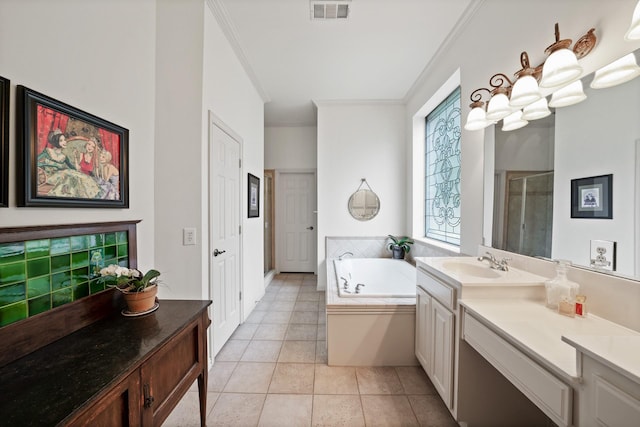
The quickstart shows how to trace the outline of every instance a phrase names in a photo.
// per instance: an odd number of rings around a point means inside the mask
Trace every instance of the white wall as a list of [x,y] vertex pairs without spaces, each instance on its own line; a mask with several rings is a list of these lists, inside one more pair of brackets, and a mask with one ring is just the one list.
[[[318,103],[318,245],[318,288],[322,289],[326,286],[325,243],[326,236],[384,236],[388,234],[404,234],[406,227],[404,217],[407,207],[407,197],[404,188],[406,161],[406,149],[403,122],[405,111],[403,106],[395,103],[335,103]],[[351,217],[347,209],[348,199],[361,183],[361,178],[366,178],[373,191],[377,193],[381,206],[379,214],[370,221],[361,222]]]
[[265,169],[276,169],[280,170],[293,169],[315,169],[317,165],[317,126],[299,126],[295,127],[289,126],[287,127],[266,127],[264,136],[265,144]]
[[[154,151],[155,53],[155,0],[140,0],[135,2],[91,0],[5,0],[0,3],[0,75],[11,80],[10,135],[10,208],[0,210],[0,225],[4,227],[48,224],[81,223],[138,219],[143,220],[138,226],[138,257],[140,267],[145,269],[154,266]],[[16,208],[16,176],[20,166],[16,164],[15,101],[15,86],[19,84],[129,129],[129,187],[130,209],[26,208]]]
[[[247,218],[247,172],[262,178],[264,167],[264,102],[246,74],[221,29],[214,15],[207,6],[205,13],[205,26],[203,103],[201,112],[203,121],[202,132],[203,149],[205,153],[208,136],[207,115],[210,110],[218,117],[242,139],[243,164],[242,169],[244,180],[241,184],[242,218],[242,280],[244,285],[243,302],[243,316],[246,318],[264,293],[263,262],[264,214],[263,209],[264,203],[260,204],[260,218]],[[208,223],[208,212],[203,211],[201,228],[205,229]],[[203,264],[208,259],[210,251],[203,251]],[[261,201],[264,196],[264,185],[260,185]],[[206,172],[202,177],[204,183],[207,179]],[[203,270],[203,277],[207,272],[206,266]],[[205,193],[202,199],[206,200]]]
[[[568,259],[580,265],[589,265],[590,239],[611,240],[617,242],[617,271],[634,276],[634,263],[639,254],[635,254],[635,241],[638,232],[634,229],[635,216],[633,207],[638,196],[635,179],[636,171],[636,141],[640,141],[640,79],[635,80],[616,87],[597,90],[587,88],[588,100],[573,106],[556,110],[556,169],[554,183],[554,214],[552,252],[553,258]],[[613,174],[613,219],[585,219],[571,218],[571,179]],[[625,108],[615,108],[621,105]]]
[[[206,207],[206,199],[202,198],[204,169],[201,160],[207,157],[202,147],[202,93],[203,65],[204,3],[199,0],[177,2],[170,0],[157,0],[157,69],[155,195],[154,203],[156,223],[156,268],[163,273],[164,286],[160,288],[159,298],[186,298],[197,299],[206,297],[206,277],[202,274],[207,268],[200,255],[208,241],[203,235],[201,213]],[[198,227],[198,244],[193,246],[182,246],[182,227]]]
[[[208,136],[209,132],[208,114],[210,110],[243,140],[243,176],[241,200],[246,200],[246,173],[262,176],[264,152],[263,101],[244,71],[207,2],[203,0],[158,0],[158,97],[156,121],[156,137],[157,141],[155,202],[157,243],[156,256],[157,268],[164,273],[165,289],[161,290],[161,298],[208,298],[209,266]],[[241,274],[244,285],[243,308],[246,317],[263,293],[262,262],[263,218],[247,219],[246,208],[242,213],[242,253],[244,261]],[[197,229],[198,241],[196,246],[182,246],[182,227],[193,227]]]
[[[582,0],[513,2],[493,0],[473,3],[479,8],[466,20],[460,21],[460,31],[448,40],[441,50],[442,54],[429,64],[408,97],[405,129],[409,132],[413,125],[412,118],[459,66],[461,73],[463,119],[468,115],[471,92],[477,88],[489,86],[489,78],[496,73],[501,72],[511,76],[520,68],[519,58],[522,51],[527,51],[532,64],[539,64],[544,58],[544,49],[554,41],[554,23],[559,22],[561,37],[575,40],[595,26],[598,39],[597,47],[580,62],[587,73],[638,47],[640,43],[629,43],[622,40],[637,0],[617,0],[613,8],[611,2],[596,0]],[[469,254],[475,253],[477,245],[482,242],[483,212],[483,153],[484,131],[462,131],[462,226],[461,252]],[[412,171],[408,170],[407,177],[409,191],[412,191]],[[410,136],[406,142],[412,144]],[[417,234],[422,230],[412,230]]]

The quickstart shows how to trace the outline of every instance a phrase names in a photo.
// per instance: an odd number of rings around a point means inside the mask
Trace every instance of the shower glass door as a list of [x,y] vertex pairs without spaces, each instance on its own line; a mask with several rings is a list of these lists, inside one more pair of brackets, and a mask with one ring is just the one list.
[[507,185],[507,199],[505,205],[505,250],[531,256],[538,256],[551,257],[553,205],[553,171],[528,175],[508,178]]

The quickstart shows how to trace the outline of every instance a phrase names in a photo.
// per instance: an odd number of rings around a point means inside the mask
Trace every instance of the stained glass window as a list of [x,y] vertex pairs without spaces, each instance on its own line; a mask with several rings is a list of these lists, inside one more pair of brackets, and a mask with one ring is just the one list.
[[425,237],[460,246],[460,157],[461,149],[460,145],[461,131],[460,117],[461,113],[460,104],[460,87],[458,87],[426,117],[425,134]]

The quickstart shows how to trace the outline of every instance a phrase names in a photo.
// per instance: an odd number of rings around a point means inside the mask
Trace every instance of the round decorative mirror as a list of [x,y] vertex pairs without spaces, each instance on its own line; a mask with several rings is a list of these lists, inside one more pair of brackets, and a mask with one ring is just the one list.
[[[363,179],[357,190],[350,196],[348,203],[348,210],[352,217],[360,221],[367,221],[372,219],[378,214],[380,207],[380,201],[376,193],[372,191],[365,179]],[[364,183],[369,189],[363,189],[361,188]]]

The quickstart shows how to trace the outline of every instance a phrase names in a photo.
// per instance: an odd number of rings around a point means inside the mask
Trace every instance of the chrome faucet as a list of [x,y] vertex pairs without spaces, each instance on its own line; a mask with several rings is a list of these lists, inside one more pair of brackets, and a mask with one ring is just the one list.
[[346,278],[342,277],[339,278],[344,281],[343,285],[343,289],[348,289],[349,285],[348,280]]
[[353,253],[348,251],[338,256],[338,260],[342,260],[344,256],[348,255],[353,256]]
[[508,271],[508,261],[511,259],[505,258],[499,261],[492,253],[487,251],[485,255],[480,256],[476,259],[481,262],[487,260],[491,268],[503,271]]
[[355,292],[356,294],[360,293],[360,288],[365,286],[365,284],[359,283],[358,283],[355,288]]

